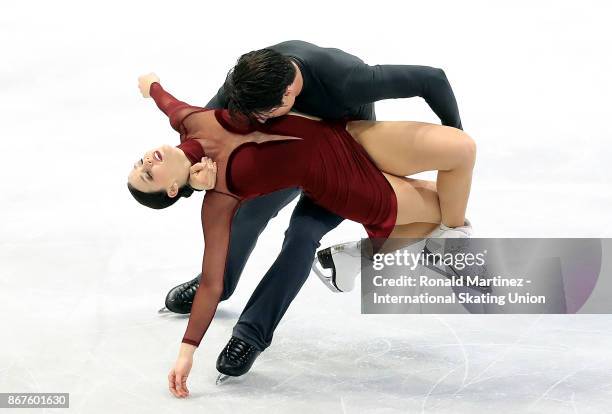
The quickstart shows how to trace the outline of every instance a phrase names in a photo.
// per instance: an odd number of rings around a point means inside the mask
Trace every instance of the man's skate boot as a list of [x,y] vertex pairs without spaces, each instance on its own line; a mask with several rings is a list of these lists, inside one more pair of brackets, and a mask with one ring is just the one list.
[[[312,266],[313,271],[328,288],[334,292],[348,292],[354,289],[356,277],[360,274],[362,261],[361,244],[361,240],[334,245],[318,251]],[[327,275],[319,266],[325,269],[331,269],[331,274]]]
[[228,343],[219,355],[216,364],[216,368],[220,373],[215,384],[219,384],[231,377],[237,377],[243,375],[249,371],[255,360],[261,352],[258,349],[239,338],[232,336]]
[[160,309],[158,312],[160,313],[168,311],[180,314],[190,314],[192,305],[195,294],[199,286],[201,278],[201,273],[193,279],[176,286],[169,291],[165,300],[165,307]]

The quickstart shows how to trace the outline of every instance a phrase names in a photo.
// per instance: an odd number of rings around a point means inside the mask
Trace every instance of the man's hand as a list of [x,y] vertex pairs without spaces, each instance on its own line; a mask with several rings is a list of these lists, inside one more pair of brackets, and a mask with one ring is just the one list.
[[217,171],[217,164],[207,157],[203,157],[201,162],[194,164],[190,169],[189,185],[193,188],[199,190],[209,190],[215,187]]
[[138,86],[141,93],[144,98],[150,98],[150,92],[149,94],[151,84],[155,82],[159,82],[160,80],[158,76],[152,72],[148,74],[142,75],[138,78]]

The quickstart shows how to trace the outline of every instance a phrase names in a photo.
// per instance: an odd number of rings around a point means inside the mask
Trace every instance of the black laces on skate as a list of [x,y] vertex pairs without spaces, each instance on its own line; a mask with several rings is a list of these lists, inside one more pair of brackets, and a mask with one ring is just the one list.
[[232,337],[226,346],[224,352],[228,358],[236,362],[245,363],[250,354],[253,353],[255,348],[251,345],[236,337]]
[[196,292],[199,286],[199,283],[197,279],[184,283],[181,287],[176,297],[182,302],[187,303],[192,303]]

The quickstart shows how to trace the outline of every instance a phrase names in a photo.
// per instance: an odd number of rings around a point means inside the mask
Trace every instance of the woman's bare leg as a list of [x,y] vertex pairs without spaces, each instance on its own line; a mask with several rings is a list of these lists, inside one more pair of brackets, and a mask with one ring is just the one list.
[[[437,170],[437,187],[440,210],[440,222],[450,227],[463,226],[471,186],[472,172],[475,162],[476,146],[472,138],[460,129],[427,123],[406,121],[352,121],[347,124],[347,130],[364,148],[377,166],[384,172],[398,176],[407,176],[424,171]],[[401,213],[410,216],[413,205],[407,204]],[[421,194],[419,201],[422,208],[430,195]],[[422,221],[431,223],[431,219]]]
[[383,174],[394,190],[397,202],[397,209],[396,226],[404,226],[416,223],[428,223],[438,225],[441,223],[441,211],[438,193],[436,189],[437,185],[435,182],[405,177],[399,177],[391,174],[383,173]]
[[437,193],[436,182],[394,176],[390,174],[383,173],[393,188],[396,195],[398,206],[398,215],[394,229],[379,251],[381,253],[391,252],[408,246],[421,240],[437,228],[440,222],[440,208]]

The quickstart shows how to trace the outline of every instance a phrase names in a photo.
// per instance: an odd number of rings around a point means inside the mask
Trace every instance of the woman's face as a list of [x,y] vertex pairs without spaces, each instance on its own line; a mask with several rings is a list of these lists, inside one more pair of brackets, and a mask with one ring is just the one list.
[[174,197],[182,185],[180,177],[189,174],[189,169],[185,170],[185,156],[181,157],[180,150],[181,149],[167,145],[162,146],[145,152],[143,156],[134,163],[133,167],[128,176],[128,182],[138,190],[145,192],[151,192],[166,191],[170,197]]

